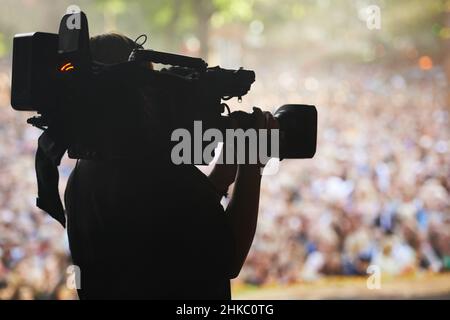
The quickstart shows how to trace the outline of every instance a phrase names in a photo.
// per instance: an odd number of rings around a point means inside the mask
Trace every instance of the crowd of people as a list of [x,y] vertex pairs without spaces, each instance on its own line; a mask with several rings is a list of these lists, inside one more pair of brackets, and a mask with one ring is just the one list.
[[263,184],[257,233],[250,253],[238,281],[255,285],[312,281],[326,275],[369,275],[371,265],[375,265],[384,277],[440,271],[450,270],[450,127],[445,74],[438,66],[429,71],[410,66],[394,70],[381,66],[354,69],[336,65],[320,75],[302,78],[300,72],[278,70],[280,77],[276,83],[270,80],[275,71],[268,72],[255,87],[255,101],[263,101],[268,107],[290,102],[310,103],[317,106],[319,111],[319,130],[317,155],[311,160],[283,160],[277,176],[268,178]]
[[[26,119],[33,114],[14,112],[10,105],[10,88],[11,82],[10,65],[6,62],[0,65],[0,299],[70,299],[76,297],[76,293],[66,285],[67,277],[66,270],[70,263],[70,257],[65,232],[61,225],[45,214],[35,206],[37,191],[34,160],[40,130],[27,125]],[[66,159],[61,168],[61,186],[64,187],[71,165]]]
[[[281,284],[314,280],[327,275],[365,275],[369,265],[378,265],[383,274],[392,276],[420,272],[440,272],[450,269],[450,146],[449,109],[445,101],[446,83],[444,74],[438,67],[425,71],[412,67],[394,71],[384,67],[365,67],[353,69],[338,66],[307,78],[295,69],[257,70],[257,83],[241,105],[256,105],[268,110],[287,102],[316,104],[319,112],[318,152],[313,160],[284,160],[277,175],[263,179],[257,233],[246,263],[236,281],[258,286],[271,283]],[[67,285],[67,267],[71,264],[65,231],[59,224],[35,206],[36,186],[34,155],[40,131],[26,124],[29,113],[14,112],[10,106],[10,64],[0,65],[0,299],[71,299],[77,296]],[[60,183],[62,193],[74,161],[65,159],[60,168]]]

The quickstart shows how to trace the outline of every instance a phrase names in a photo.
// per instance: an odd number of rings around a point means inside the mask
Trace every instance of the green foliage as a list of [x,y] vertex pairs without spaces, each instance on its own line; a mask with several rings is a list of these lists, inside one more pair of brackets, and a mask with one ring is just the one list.
[[[58,17],[69,4],[77,4],[87,13],[91,23],[91,33],[105,32],[114,29],[134,37],[144,32],[149,34],[152,44],[161,49],[177,49],[186,37],[195,35],[204,43],[210,31],[238,24],[244,32],[253,20],[257,20],[263,22],[265,42],[276,46],[300,47],[311,42],[332,43],[340,43],[342,48],[358,47],[367,49],[372,44],[382,43],[386,48],[395,47],[398,42],[405,41],[415,44],[418,48],[429,48],[433,50],[439,46],[439,42],[449,37],[450,31],[444,28],[443,13],[450,9],[450,0],[398,0],[394,1],[382,0],[316,0],[170,0],[60,0],[56,2],[51,0],[30,1],[22,0],[2,0],[3,10],[0,14],[0,29],[3,35],[0,39],[0,54],[10,51],[10,40],[14,33],[27,32],[33,30],[56,31]],[[382,18],[382,29],[377,31],[368,30],[358,16],[358,9],[371,4],[380,5]]]

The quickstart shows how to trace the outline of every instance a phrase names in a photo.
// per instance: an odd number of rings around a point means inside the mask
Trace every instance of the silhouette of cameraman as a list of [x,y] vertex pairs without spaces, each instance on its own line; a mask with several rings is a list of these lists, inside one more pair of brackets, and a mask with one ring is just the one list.
[[[138,125],[135,134],[127,136],[128,143],[119,131],[116,136],[124,139],[123,146],[134,143],[133,137],[144,136],[151,154],[153,150],[155,155],[148,157],[132,156],[98,160],[79,160],[70,177],[65,196],[68,221],[69,243],[74,263],[81,268],[81,289],[77,290],[81,299],[231,299],[230,280],[238,275],[249,251],[256,230],[261,178],[260,171],[261,165],[234,165],[216,164],[210,175],[206,176],[193,165],[173,165],[168,157],[160,156],[163,147],[157,139],[164,121],[150,106],[145,111],[149,116],[145,133]],[[125,62],[136,44],[131,39],[117,34],[107,34],[91,38],[91,50],[93,60],[108,64]],[[271,114],[254,107],[254,128],[276,128],[276,121]],[[225,211],[219,202],[234,181],[235,185],[229,203]],[[143,89],[143,96],[152,95]],[[234,119],[237,127],[240,119]]]

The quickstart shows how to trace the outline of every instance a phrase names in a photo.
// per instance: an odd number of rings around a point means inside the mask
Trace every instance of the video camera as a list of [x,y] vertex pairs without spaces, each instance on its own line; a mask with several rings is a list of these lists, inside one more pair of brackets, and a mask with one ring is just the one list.
[[[152,92],[152,104],[165,121],[164,126],[167,134],[163,139],[167,146],[171,146],[170,133],[177,128],[185,128],[192,132],[194,121],[202,121],[204,130],[211,128],[225,130],[231,126],[228,106],[223,102],[234,97],[241,99],[249,90],[255,79],[255,72],[242,69],[232,70],[209,66],[203,59],[145,49],[136,41],[136,47],[126,62],[109,65],[94,61],[91,56],[87,16],[82,11],[66,13],[61,20],[58,34],[38,32],[14,36],[11,105],[17,111],[36,111],[39,115],[28,119],[28,123],[44,130],[36,156],[36,167],[39,191],[38,206],[51,214],[64,224],[64,212],[61,217],[62,205],[57,194],[58,166],[63,154],[67,151],[70,158],[79,159],[90,159],[116,157],[139,156],[135,151],[146,149],[137,130],[133,130],[133,124],[139,123],[143,115],[141,89],[146,88]],[[274,113],[280,125],[280,159],[312,158],[316,150],[317,122],[317,112],[314,106],[289,104],[281,107]],[[149,62],[171,66],[160,70],[148,69]],[[227,110],[229,115],[222,115]],[[245,113],[250,120],[251,115]]]
[[[226,106],[222,101],[235,97],[241,98],[247,93],[255,79],[255,72],[246,70],[228,70],[217,67],[211,68],[202,59],[151,50],[144,50],[137,45],[128,62],[112,65],[103,65],[91,59],[87,18],[83,12],[65,14],[60,24],[59,35],[40,32],[15,36],[13,50],[12,99],[11,104],[16,111],[37,111],[41,116],[29,119],[29,124],[55,131],[54,139],[65,139],[69,150],[69,156],[84,158],[87,153],[100,149],[104,141],[97,141],[97,146],[92,145],[93,131],[88,130],[91,123],[98,128],[103,116],[99,111],[107,96],[101,96],[101,92],[107,92],[108,97],[119,86],[135,87],[150,86],[157,92],[163,92],[170,97],[172,105],[177,104],[177,113],[172,122],[171,131],[176,126],[187,126],[194,120],[203,120],[205,130],[210,127],[227,128],[227,123],[222,115]],[[316,148],[317,112],[314,106],[298,105],[287,105],[280,108],[275,114],[280,123],[280,130],[285,143],[281,143],[280,158],[312,158]],[[142,66],[142,62],[162,63],[173,67],[159,71],[150,70]],[[169,101],[158,101],[163,109]],[[71,22],[71,20],[78,20],[78,26]],[[70,151],[76,147],[78,152]],[[164,96],[160,94],[160,99],[164,100]]]

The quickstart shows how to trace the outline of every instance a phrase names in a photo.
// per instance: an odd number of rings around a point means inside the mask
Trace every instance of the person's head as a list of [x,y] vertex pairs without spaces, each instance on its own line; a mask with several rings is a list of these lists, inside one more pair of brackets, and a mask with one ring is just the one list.
[[[144,140],[149,142],[149,136],[156,137],[156,131],[160,129],[158,125],[162,118],[152,111],[151,104],[147,102],[148,98],[148,90],[144,87],[134,90],[125,86],[118,90],[115,90],[113,96],[105,100],[105,108],[102,110],[107,110],[108,123],[114,128],[126,128],[126,130],[113,130],[109,136],[116,146],[118,143],[119,138],[123,140],[125,145],[129,146],[133,141],[138,145],[144,145]],[[115,33],[108,33],[99,35],[90,38],[90,46],[91,56],[93,61],[105,64],[114,64],[127,62],[132,51],[136,48],[142,48],[142,46],[138,45],[131,39],[121,34]],[[149,63],[144,65],[153,70],[153,64]],[[136,103],[135,94],[138,100],[143,104]],[[117,104],[115,109],[110,107]]]
[[135,42],[129,38],[123,35],[115,33],[108,33],[99,35],[90,38],[90,45],[91,55],[93,60],[99,62],[106,64],[114,64],[123,62],[127,62],[129,56],[132,51],[136,46]]
[[[106,64],[113,64],[120,63],[128,61],[128,59],[132,51],[136,48],[142,48],[142,46],[138,45],[131,39],[124,35],[116,33],[107,33],[105,34],[98,35],[90,38],[90,48],[92,59],[95,61]],[[149,67],[153,69],[152,65],[153,64],[149,63]]]

